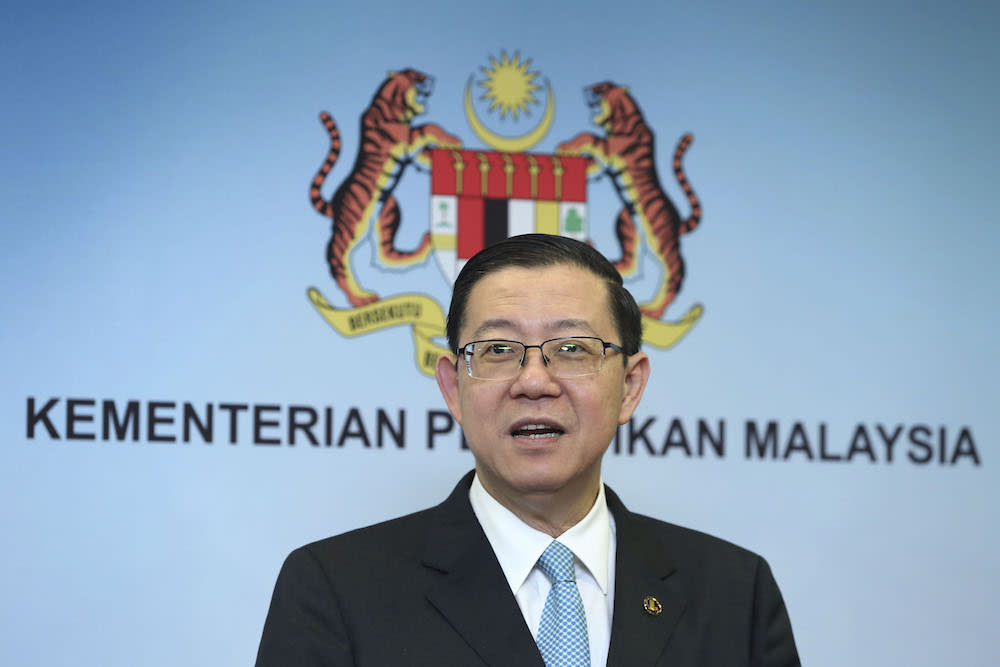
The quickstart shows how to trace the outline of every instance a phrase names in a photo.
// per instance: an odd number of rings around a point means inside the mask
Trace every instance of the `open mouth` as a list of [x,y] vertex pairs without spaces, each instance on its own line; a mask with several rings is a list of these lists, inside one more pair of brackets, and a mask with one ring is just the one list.
[[511,435],[518,438],[529,439],[541,439],[555,437],[563,434],[564,431],[552,425],[538,423],[536,424],[524,424],[512,430]]

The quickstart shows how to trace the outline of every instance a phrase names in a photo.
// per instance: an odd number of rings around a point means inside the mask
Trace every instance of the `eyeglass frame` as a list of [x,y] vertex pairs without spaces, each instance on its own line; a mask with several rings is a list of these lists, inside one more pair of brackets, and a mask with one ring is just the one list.
[[517,376],[517,372],[509,377],[501,378],[483,378],[473,375],[471,369],[471,359],[472,353],[468,351],[468,347],[480,343],[500,342],[507,343],[514,343],[523,346],[522,355],[517,367],[518,372],[523,368],[528,349],[538,348],[544,365],[546,369],[550,369],[550,363],[549,359],[542,350],[543,346],[554,341],[580,339],[586,339],[598,341],[602,344],[602,351],[600,364],[596,370],[579,375],[564,376],[554,375],[552,377],[567,378],[585,377],[599,373],[603,367],[603,363],[608,349],[612,349],[627,357],[623,347],[595,336],[562,336],[545,340],[538,344],[528,345],[520,341],[508,339],[485,339],[468,342],[455,350],[457,366],[458,359],[464,356],[468,377],[483,381],[501,381],[513,379]]

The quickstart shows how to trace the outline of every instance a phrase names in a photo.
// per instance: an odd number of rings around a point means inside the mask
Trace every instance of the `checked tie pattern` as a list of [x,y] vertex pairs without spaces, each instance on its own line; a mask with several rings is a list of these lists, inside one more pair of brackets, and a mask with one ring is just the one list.
[[546,549],[538,560],[538,568],[548,577],[552,585],[544,606],[536,641],[546,667],[590,667],[589,642],[584,608],[575,578],[574,564],[575,556],[571,550],[557,541],[553,541]]

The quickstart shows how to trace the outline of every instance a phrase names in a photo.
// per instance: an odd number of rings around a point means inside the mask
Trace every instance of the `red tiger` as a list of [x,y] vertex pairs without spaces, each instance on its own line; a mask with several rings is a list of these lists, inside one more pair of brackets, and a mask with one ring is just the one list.
[[614,263],[623,276],[631,275],[637,267],[638,233],[637,222],[641,225],[651,249],[661,262],[665,278],[652,300],[640,305],[640,311],[658,320],[679,292],[684,275],[684,265],[679,246],[680,236],[697,228],[702,216],[701,205],[682,168],[682,159],[693,140],[691,133],[683,135],[674,152],[673,165],[675,176],[691,207],[691,214],[684,220],[662,188],[655,165],[653,132],[644,119],[639,107],[626,88],[605,81],[585,89],[588,104],[596,113],[592,121],[605,130],[606,136],[600,137],[590,133],[582,133],[558,146],[557,151],[566,154],[586,156],[590,160],[589,173],[603,172],[610,176],[623,205],[616,220],[616,234],[621,250],[621,259]]
[[330,113],[321,112],[320,119],[330,136],[330,148],[327,157],[312,181],[309,192],[314,209],[333,220],[332,235],[327,248],[327,258],[332,276],[351,304],[356,307],[377,301],[379,295],[360,287],[351,268],[350,256],[355,247],[364,237],[373,219],[377,229],[376,245],[379,261],[390,266],[409,265],[425,261],[431,250],[430,232],[425,233],[416,249],[406,252],[395,247],[395,239],[401,220],[401,211],[392,193],[406,167],[414,160],[430,165],[423,151],[431,147],[461,147],[461,140],[434,124],[412,127],[411,120],[425,110],[424,104],[433,87],[433,78],[413,69],[390,73],[361,117],[361,141],[352,171],[339,186],[330,201],[323,200],[321,188],[338,159],[341,147],[340,133]]

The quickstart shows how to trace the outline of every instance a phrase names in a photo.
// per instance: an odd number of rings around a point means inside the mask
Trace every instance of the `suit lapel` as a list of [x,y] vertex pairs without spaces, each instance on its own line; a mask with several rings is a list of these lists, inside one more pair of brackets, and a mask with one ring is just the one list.
[[486,663],[492,666],[511,665],[544,667],[537,647],[486,537],[477,520],[468,499],[468,491],[473,476],[470,472],[458,485],[449,498],[435,509],[425,550],[424,565],[440,572],[442,576],[426,591],[427,598]]
[[[623,667],[638,665],[654,665],[669,642],[686,605],[685,595],[679,579],[661,542],[644,527],[639,519],[627,510],[611,489],[606,489],[608,505],[615,518],[616,536],[615,598],[608,666]],[[649,597],[657,601],[648,603],[648,612],[643,603]]]

